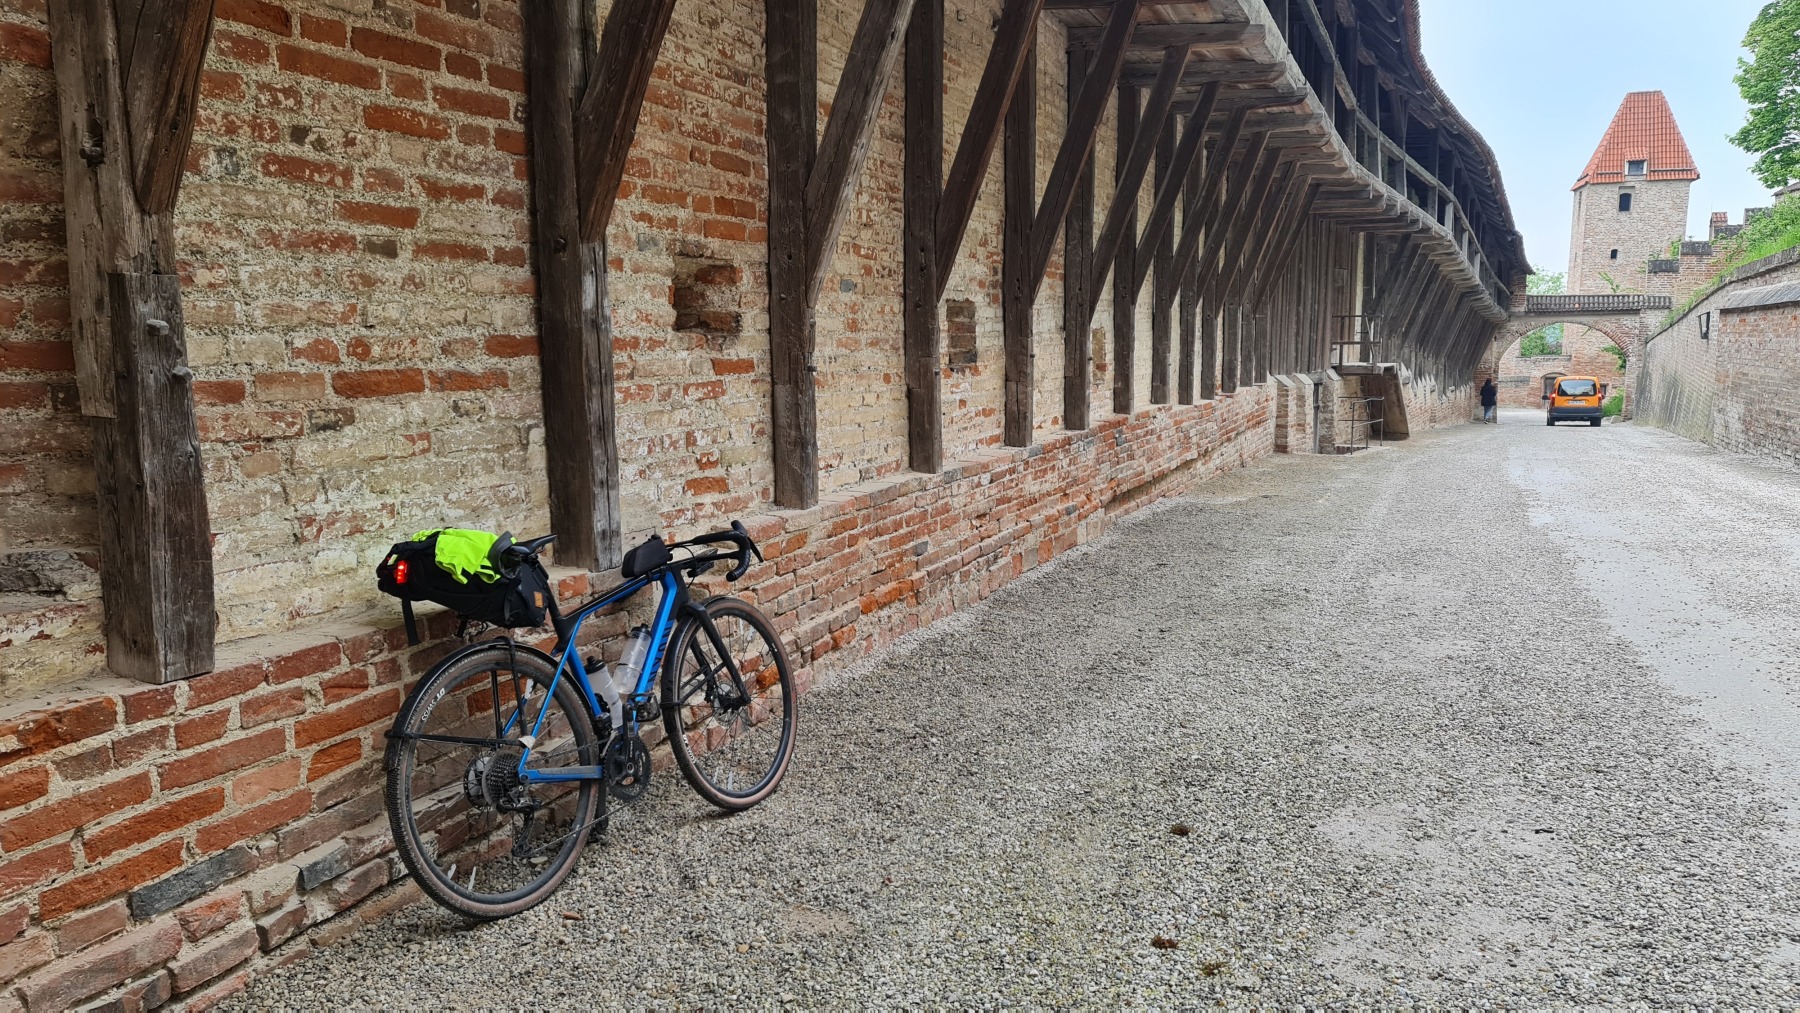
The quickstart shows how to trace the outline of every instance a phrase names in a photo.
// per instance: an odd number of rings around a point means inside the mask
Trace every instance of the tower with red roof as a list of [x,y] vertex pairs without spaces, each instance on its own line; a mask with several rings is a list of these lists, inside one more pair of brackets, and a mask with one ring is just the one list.
[[1660,90],[1628,94],[1574,188],[1574,208],[1567,291],[1574,294],[1642,293],[1649,292],[1648,265],[1652,259],[1668,258],[1671,245],[1685,238],[1690,188],[1700,175],[1667,100]]

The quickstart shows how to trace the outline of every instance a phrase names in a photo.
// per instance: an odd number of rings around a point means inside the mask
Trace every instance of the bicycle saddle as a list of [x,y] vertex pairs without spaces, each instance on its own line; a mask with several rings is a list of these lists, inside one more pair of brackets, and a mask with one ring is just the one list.
[[504,550],[505,552],[522,556],[535,555],[550,543],[557,539],[555,533],[524,541],[515,542]]

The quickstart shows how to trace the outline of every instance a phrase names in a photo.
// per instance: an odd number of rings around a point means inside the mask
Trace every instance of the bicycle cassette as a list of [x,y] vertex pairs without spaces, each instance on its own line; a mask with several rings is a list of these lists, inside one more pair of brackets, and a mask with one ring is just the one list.
[[640,797],[649,785],[651,770],[650,752],[637,735],[622,732],[613,739],[606,752],[605,763],[608,790],[613,797],[623,803],[629,803]]

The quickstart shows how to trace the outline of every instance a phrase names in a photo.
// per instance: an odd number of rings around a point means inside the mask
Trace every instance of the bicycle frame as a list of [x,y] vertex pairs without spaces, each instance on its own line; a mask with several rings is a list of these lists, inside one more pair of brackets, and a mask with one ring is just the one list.
[[[583,698],[590,719],[597,724],[607,713],[593,687],[590,674],[575,647],[582,623],[599,610],[628,599],[654,583],[662,590],[650,631],[650,642],[632,696],[647,695],[660,671],[664,651],[673,628],[677,608],[687,601],[687,588],[675,571],[665,570],[653,576],[633,578],[609,590],[565,618],[551,598],[550,615],[559,638],[554,649],[557,665],[546,699],[552,699],[567,670]],[[547,705],[539,709],[527,746],[519,759],[518,774],[524,783],[561,783],[604,778],[604,765],[537,770],[526,767],[549,710]],[[634,709],[628,709],[624,726],[635,735],[640,726]],[[503,739],[523,712],[517,707],[502,733]]]

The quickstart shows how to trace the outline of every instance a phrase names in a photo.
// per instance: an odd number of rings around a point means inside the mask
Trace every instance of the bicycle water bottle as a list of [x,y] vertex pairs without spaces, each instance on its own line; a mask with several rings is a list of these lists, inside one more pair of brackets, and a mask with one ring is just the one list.
[[649,630],[642,624],[628,632],[628,639],[619,661],[611,670],[614,683],[620,695],[628,697],[636,692],[639,678],[648,650],[650,638]]

